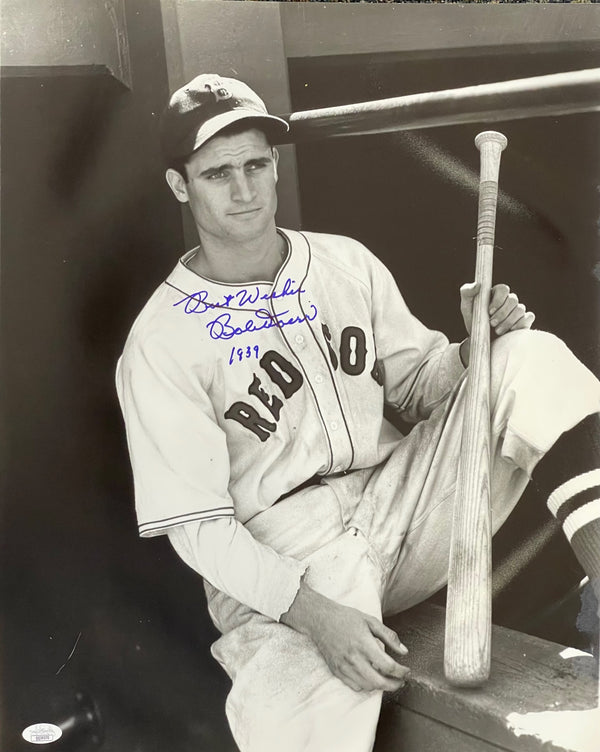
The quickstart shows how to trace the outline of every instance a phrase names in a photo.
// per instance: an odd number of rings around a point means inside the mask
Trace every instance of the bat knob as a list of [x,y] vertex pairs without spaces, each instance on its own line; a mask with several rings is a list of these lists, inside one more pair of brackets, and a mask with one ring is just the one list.
[[478,134],[475,139],[476,148],[481,151],[483,144],[491,142],[497,143],[500,147],[500,152],[506,148],[508,141],[505,135],[496,131],[485,131]]

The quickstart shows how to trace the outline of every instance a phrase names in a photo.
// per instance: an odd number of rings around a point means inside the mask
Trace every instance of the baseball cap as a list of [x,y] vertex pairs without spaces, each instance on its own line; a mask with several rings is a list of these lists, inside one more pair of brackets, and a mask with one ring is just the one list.
[[185,158],[224,128],[237,121],[244,119],[261,120],[260,125],[270,132],[283,133],[289,131],[289,125],[285,120],[269,114],[264,103],[252,89],[241,81],[212,74],[201,74],[173,93],[161,117],[160,126],[161,144],[166,160]]

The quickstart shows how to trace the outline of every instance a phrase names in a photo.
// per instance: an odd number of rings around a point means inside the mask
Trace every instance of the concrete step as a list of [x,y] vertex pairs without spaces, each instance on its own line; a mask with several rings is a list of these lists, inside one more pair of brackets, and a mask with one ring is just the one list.
[[445,609],[431,604],[426,604],[386,620],[411,651],[405,662],[412,670],[405,688],[385,696],[374,752],[539,752],[600,752],[600,710],[598,706],[598,678],[596,661],[592,655],[502,627],[493,627],[491,678],[482,688],[461,690],[446,683],[443,672],[443,650]]

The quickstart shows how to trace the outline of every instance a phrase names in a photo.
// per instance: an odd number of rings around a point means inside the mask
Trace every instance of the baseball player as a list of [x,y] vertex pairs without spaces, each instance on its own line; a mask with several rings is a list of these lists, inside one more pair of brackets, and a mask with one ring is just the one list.
[[[211,650],[233,681],[225,710],[235,739],[242,752],[280,750],[365,752],[372,749],[382,694],[403,684],[405,648],[381,617],[418,603],[445,584],[469,342],[451,344],[442,333],[425,328],[409,311],[391,274],[369,250],[351,238],[276,228],[275,219],[278,154],[270,143],[288,124],[269,114],[260,98],[242,82],[212,75],[201,75],[173,94],[162,118],[162,144],[169,166],[165,176],[177,200],[189,204],[199,235],[200,245],[184,255],[152,296],[133,325],[117,369],[117,387],[128,435],[140,536],[167,535],[181,558],[203,577],[211,618],[222,634]],[[489,312],[496,337],[492,349],[492,468],[493,530],[497,530],[518,500],[533,471],[553,445],[580,433],[596,432],[600,402],[600,384],[557,337],[530,329],[534,318],[504,284],[494,286]],[[596,540],[600,475],[591,452],[582,452],[580,468],[564,470],[554,457],[548,474],[537,479],[552,495],[550,508],[559,515],[591,576],[599,573],[592,540]],[[415,427],[404,437],[383,416],[384,403],[392,406]],[[475,285],[461,288],[461,307],[468,333]]]

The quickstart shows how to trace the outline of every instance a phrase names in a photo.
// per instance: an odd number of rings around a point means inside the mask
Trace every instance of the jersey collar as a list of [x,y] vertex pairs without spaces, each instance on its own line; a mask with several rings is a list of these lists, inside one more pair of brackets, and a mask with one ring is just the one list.
[[201,290],[208,290],[210,299],[218,300],[222,295],[225,288],[239,289],[260,286],[273,287],[273,293],[281,290],[288,280],[300,283],[305,279],[309,267],[310,253],[308,242],[303,234],[299,232],[285,229],[277,228],[277,232],[286,239],[288,247],[288,253],[273,282],[263,281],[233,283],[219,282],[200,275],[190,269],[188,264],[198,248],[191,249],[183,255],[167,279],[167,283],[187,295],[193,295]]

